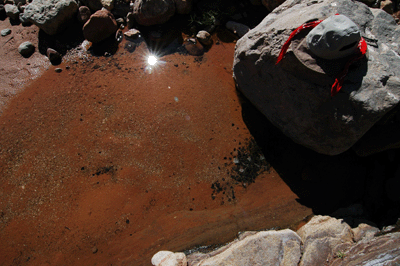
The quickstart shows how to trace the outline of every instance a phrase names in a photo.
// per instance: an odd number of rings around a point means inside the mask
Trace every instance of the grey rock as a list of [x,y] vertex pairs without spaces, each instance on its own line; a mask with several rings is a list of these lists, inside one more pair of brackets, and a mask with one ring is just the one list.
[[234,266],[253,265],[251,266],[272,265],[289,265],[297,266],[299,262],[301,254],[301,248],[300,250],[301,240],[300,238],[294,231],[287,229],[279,231],[267,231],[259,232],[253,235],[245,237],[243,240],[235,242],[218,254],[197,262],[194,264],[190,263],[190,265],[197,266],[221,266],[225,265]]
[[203,31],[199,31],[197,35],[196,34],[196,38],[200,41],[199,42],[202,44],[206,46],[211,45],[212,43],[211,35],[207,31],[201,30]]
[[346,251],[342,252],[343,256],[337,256],[332,261],[331,259],[329,265],[334,266],[345,266],[368,265],[400,265],[400,232],[383,235],[370,239],[363,239]]
[[240,38],[244,36],[246,33],[250,31],[250,28],[247,26],[243,24],[232,21],[228,21],[226,24],[226,28],[233,32],[235,34]]
[[1,30],[1,36],[6,36],[10,34],[11,34],[11,30],[9,29],[5,29]]
[[175,2],[172,0],[136,0],[134,4],[133,14],[138,24],[145,26],[148,26],[165,23],[167,21],[175,14]]
[[[400,57],[396,55],[400,53],[400,30],[391,16],[382,10],[372,11],[362,3],[346,0],[338,1],[288,0],[272,12],[255,28],[238,40],[235,51],[233,71],[239,89],[273,124],[294,141],[315,151],[323,154],[334,155],[344,152],[356,143],[373,125],[398,104],[400,97]],[[305,22],[317,18],[326,18],[337,13],[342,14],[348,17],[358,25],[363,36],[377,40],[377,43],[371,42],[368,46],[368,61],[364,58],[351,68],[345,79],[341,92],[334,97],[330,97],[330,90],[336,75],[323,75],[310,70],[302,65],[297,59],[290,48],[282,62],[275,66],[275,63],[283,44],[287,39],[292,31]]]
[[50,35],[53,35],[59,33],[67,27],[69,21],[74,18],[75,14],[78,9],[77,3],[73,0],[33,0],[30,4],[25,7],[24,15],[26,18],[45,32]]
[[315,216],[306,224],[297,231],[303,242],[303,254],[299,266],[325,265],[326,260],[331,258],[335,254],[350,247],[353,243],[352,236],[352,232],[350,226],[345,223],[340,219],[339,220],[328,216]]
[[26,18],[24,14],[25,13],[20,13],[19,15],[19,19],[22,25],[24,26],[28,26],[32,25],[31,21]]
[[19,11],[17,6],[11,4],[7,4],[4,6],[6,14],[10,19],[14,20],[18,20],[19,18],[20,11]]
[[35,47],[31,42],[27,41],[23,43],[18,47],[18,51],[23,57],[27,58],[31,56],[34,52],[35,51]]

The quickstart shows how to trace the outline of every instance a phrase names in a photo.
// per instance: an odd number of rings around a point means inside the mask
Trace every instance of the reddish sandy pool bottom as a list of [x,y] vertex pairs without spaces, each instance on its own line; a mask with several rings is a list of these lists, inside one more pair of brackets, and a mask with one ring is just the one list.
[[[231,70],[235,43],[219,43],[201,57],[173,54],[162,57],[163,62],[149,72],[145,64],[146,45],[142,44],[132,53],[122,48],[111,57],[91,57],[65,62],[60,67],[64,70],[57,74],[53,67],[13,99],[0,117],[0,172],[0,260],[6,265],[150,265],[151,256],[159,250],[180,251],[198,246],[219,244],[232,240],[240,231],[292,226],[311,214],[311,210],[299,204],[296,196],[272,168],[258,173],[254,183],[244,184],[232,179],[235,155],[246,153],[252,142],[252,137],[243,121],[240,100],[236,92]],[[260,155],[249,152],[246,165]]]

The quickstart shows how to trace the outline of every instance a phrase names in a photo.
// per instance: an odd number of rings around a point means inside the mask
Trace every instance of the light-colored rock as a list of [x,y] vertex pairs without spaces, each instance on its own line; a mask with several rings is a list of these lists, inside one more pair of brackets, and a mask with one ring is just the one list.
[[[396,56],[400,51],[400,31],[392,17],[384,11],[378,9],[372,11],[362,3],[348,0],[337,1],[333,0],[320,1],[306,0],[287,0],[272,12],[255,28],[238,40],[235,53],[233,71],[239,89],[273,124],[294,141],[315,151],[323,154],[334,155],[344,152],[352,146],[378,121],[399,103],[400,95],[400,57]],[[342,89],[335,97],[331,97],[331,88],[337,74],[326,75],[313,71],[301,64],[293,53],[291,45],[282,62],[277,65],[275,63],[283,45],[291,33],[304,22],[317,18],[323,19],[338,13],[343,14],[355,22],[360,28],[362,35],[378,41],[378,46],[372,41],[368,47],[368,61],[364,58],[351,67],[345,78]],[[341,68],[335,71],[340,74]]]
[[271,12],[272,11],[286,0],[262,0],[262,4],[267,8],[267,10]]
[[337,251],[345,250],[353,244],[351,227],[340,219],[332,218],[328,216],[314,216],[307,224],[300,228],[297,232],[301,238],[303,243],[303,255],[299,265],[301,266],[324,265],[327,259],[333,256],[331,252],[335,253]]
[[11,34],[11,30],[9,29],[5,29],[1,30],[1,36],[6,36],[10,34]]
[[136,29],[130,29],[130,30],[125,32],[124,35],[128,38],[134,39],[140,37],[140,31]]
[[11,4],[7,4],[4,6],[6,14],[10,19],[14,20],[18,20],[19,18],[20,11],[19,11],[17,6]]
[[53,35],[59,33],[67,27],[69,22],[73,19],[78,9],[77,3],[73,0],[33,0],[32,3],[28,4],[25,9],[24,13],[24,17],[29,21],[37,26],[49,35]]
[[189,14],[191,12],[192,8],[192,0],[173,0],[175,1],[176,9],[176,13],[179,14]]
[[103,7],[110,11],[114,8],[114,0],[101,0],[102,7]]
[[200,43],[206,46],[211,45],[212,43],[211,34],[206,31],[202,30],[197,33],[196,38],[198,39]]
[[386,265],[391,266],[400,265],[400,232],[392,233],[369,239],[362,240],[344,252],[338,253],[336,254],[336,258],[330,261],[330,266],[347,266],[370,265]]
[[359,224],[357,228],[352,229],[353,234],[353,238],[355,242],[357,242],[361,240],[369,240],[373,238],[379,231],[379,229],[370,225],[362,223],[363,224]]
[[133,14],[138,24],[145,26],[148,26],[165,23],[167,21],[175,14],[175,2],[172,0],[136,0],[134,4]]
[[243,24],[232,21],[228,21],[226,24],[226,28],[233,32],[235,34],[240,38],[244,36],[246,33],[250,31],[250,28],[247,26]]
[[83,27],[83,34],[85,38],[89,41],[93,43],[97,43],[107,38],[112,35],[117,31],[118,27],[114,17],[111,12],[105,9],[101,9],[103,10],[96,11],[85,24]]
[[31,42],[27,41],[23,43],[18,47],[18,51],[23,57],[27,58],[31,56],[34,52],[35,51],[35,47]]
[[155,266],[187,266],[187,261],[186,256],[184,253],[178,252],[174,253],[169,251],[160,251],[154,255],[151,260],[151,263]]
[[237,266],[250,265],[254,266],[269,265],[276,265],[297,266],[299,262],[301,254],[300,246],[301,240],[299,236],[294,232],[288,229],[278,231],[263,231],[247,237],[240,241],[235,242],[222,252],[212,257],[203,260],[191,265],[196,266]]

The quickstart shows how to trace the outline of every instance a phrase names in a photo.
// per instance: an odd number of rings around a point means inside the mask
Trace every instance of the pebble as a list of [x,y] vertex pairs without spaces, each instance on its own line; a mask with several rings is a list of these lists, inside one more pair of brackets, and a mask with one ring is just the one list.
[[98,249],[95,245],[92,249],[92,253],[94,254],[98,252]]
[[55,72],[60,73],[62,72],[62,69],[60,68],[55,68]]
[[9,29],[5,29],[1,30],[1,36],[6,36],[10,34],[11,34],[11,30]]
[[19,53],[23,56],[27,58],[31,56],[34,52],[35,51],[35,47],[31,42],[27,41],[23,43],[18,47],[18,49]]
[[128,38],[134,39],[140,37],[140,31],[136,29],[130,29],[130,30],[124,33],[124,35]]
[[62,59],[62,57],[60,53],[55,50],[51,48],[48,48],[47,51],[47,56],[52,64],[55,65],[60,64]]

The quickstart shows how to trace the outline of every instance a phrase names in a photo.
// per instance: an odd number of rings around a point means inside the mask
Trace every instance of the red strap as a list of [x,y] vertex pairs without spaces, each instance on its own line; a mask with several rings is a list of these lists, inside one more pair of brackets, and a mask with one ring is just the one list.
[[317,20],[319,21],[314,21],[306,23],[302,25],[293,31],[290,35],[288,39],[284,44],[282,47],[281,51],[276,62],[277,65],[283,58],[292,40],[297,34],[306,29],[313,28],[323,21],[324,20]]
[[358,45],[358,54],[356,55],[347,62],[345,67],[341,73],[337,76],[333,85],[332,86],[331,91],[331,95],[332,97],[336,95],[341,89],[343,85],[344,79],[348,72],[350,65],[362,58],[365,54],[367,50],[367,44],[364,39],[365,38],[361,38]]

